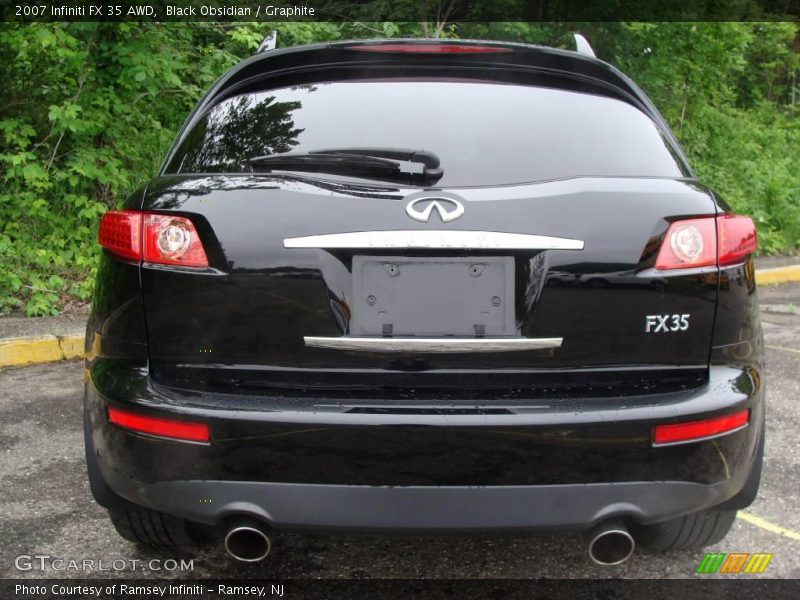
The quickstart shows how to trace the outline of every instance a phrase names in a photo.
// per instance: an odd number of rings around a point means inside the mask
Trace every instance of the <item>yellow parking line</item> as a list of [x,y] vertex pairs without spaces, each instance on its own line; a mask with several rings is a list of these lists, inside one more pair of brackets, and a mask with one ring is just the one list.
[[766,345],[767,348],[772,349],[781,350],[800,354],[800,349],[797,349],[780,346],[772,345]]
[[789,529],[773,523],[763,518],[744,511],[739,511],[737,517],[749,523],[772,533],[798,541],[800,541],[800,532]]

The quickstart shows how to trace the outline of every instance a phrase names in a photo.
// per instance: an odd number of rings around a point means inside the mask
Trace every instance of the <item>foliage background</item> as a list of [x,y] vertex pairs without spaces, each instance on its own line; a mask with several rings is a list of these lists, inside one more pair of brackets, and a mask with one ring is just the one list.
[[412,22],[418,15],[409,13],[405,22],[291,23],[74,23],[0,24],[0,149],[0,315],[22,309],[28,316],[56,314],[68,303],[90,300],[92,272],[97,261],[96,228],[100,216],[153,174],[186,115],[206,89],[223,71],[253,52],[270,28],[279,31],[279,46],[364,37],[430,36],[501,39],[570,47],[566,33],[581,30],[592,43],[599,57],[618,66],[644,88],[665,116],[703,181],[715,189],[737,211],[751,214],[757,222],[762,253],[796,252],[800,246],[800,80],[800,29],[797,23],[480,23]]

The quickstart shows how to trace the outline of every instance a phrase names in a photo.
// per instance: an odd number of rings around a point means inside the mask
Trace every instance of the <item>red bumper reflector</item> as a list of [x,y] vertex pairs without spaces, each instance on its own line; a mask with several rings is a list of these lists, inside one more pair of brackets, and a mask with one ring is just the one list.
[[505,47],[458,44],[430,44],[408,43],[406,44],[378,44],[349,46],[348,49],[369,52],[406,53],[466,53],[470,54],[487,53],[508,53],[514,50]]
[[735,413],[709,419],[654,426],[653,441],[654,445],[666,444],[704,439],[733,431],[744,427],[749,422],[749,408]]
[[108,418],[109,422],[125,429],[150,435],[188,441],[205,442],[210,442],[210,433],[208,425],[201,423],[194,423],[146,416],[110,407],[108,411]]

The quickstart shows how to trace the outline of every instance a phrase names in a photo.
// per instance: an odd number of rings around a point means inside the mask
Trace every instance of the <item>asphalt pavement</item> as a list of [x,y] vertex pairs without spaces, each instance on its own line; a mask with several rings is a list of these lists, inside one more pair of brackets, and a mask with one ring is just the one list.
[[[73,361],[0,371],[0,577],[108,577],[115,574],[126,577],[409,578],[707,578],[713,576],[694,574],[706,551],[684,551],[655,554],[637,551],[627,563],[618,567],[599,567],[590,561],[581,535],[553,534],[519,537],[338,537],[284,534],[275,537],[272,553],[264,562],[250,566],[233,561],[219,545],[197,550],[164,552],[140,549],[117,536],[103,510],[92,500],[85,474],[81,425],[82,363]],[[774,555],[763,575],[726,575],[722,577],[800,578],[800,449],[796,443],[800,425],[800,284],[788,284],[759,290],[767,348],[768,419],[766,456],[761,490],[755,503],[738,517],[728,538],[706,552],[770,552]],[[178,569],[181,561],[191,561],[192,568]],[[84,567],[72,570],[72,560]],[[86,570],[87,559],[94,570]]]

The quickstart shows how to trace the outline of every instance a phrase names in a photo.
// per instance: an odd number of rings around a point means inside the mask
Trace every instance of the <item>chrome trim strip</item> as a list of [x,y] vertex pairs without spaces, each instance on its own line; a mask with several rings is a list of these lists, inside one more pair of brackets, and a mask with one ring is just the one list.
[[306,345],[310,347],[344,350],[386,352],[503,352],[547,349],[561,347],[563,338],[428,338],[406,337],[325,337],[305,336],[304,340]]
[[367,231],[316,235],[283,239],[284,248],[399,249],[461,249],[516,250],[583,250],[585,241],[539,235],[483,231],[445,230],[391,230],[389,231]]

